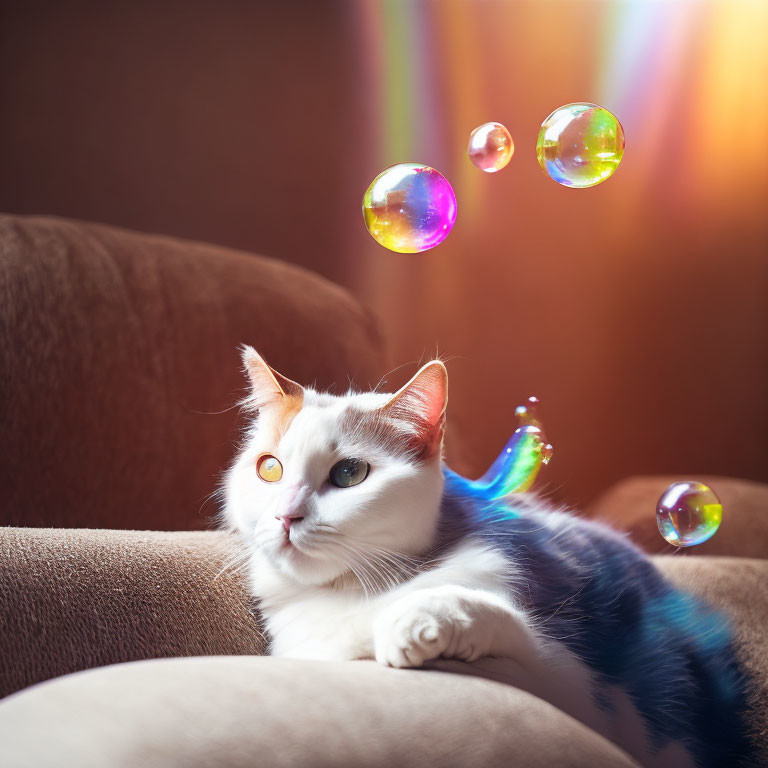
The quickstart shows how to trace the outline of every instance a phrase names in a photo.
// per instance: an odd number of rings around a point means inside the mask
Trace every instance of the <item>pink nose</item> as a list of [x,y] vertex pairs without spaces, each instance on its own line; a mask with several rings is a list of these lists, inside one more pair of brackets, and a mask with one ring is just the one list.
[[305,518],[304,514],[300,510],[310,492],[310,488],[306,486],[297,485],[292,487],[287,488],[285,494],[282,498],[275,519],[281,521],[284,531],[288,534],[291,524]]
[[296,513],[290,513],[292,514],[280,515],[275,515],[276,519],[281,521],[285,532],[289,532],[291,524],[298,521],[305,519],[303,515]]

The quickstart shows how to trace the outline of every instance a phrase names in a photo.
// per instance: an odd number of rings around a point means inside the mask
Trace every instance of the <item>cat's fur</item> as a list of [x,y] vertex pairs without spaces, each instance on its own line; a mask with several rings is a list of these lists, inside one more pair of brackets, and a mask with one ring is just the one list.
[[[447,374],[441,361],[429,362],[396,394],[369,393],[334,396],[307,389],[273,372],[252,348],[244,348],[244,363],[253,388],[248,405],[257,412],[241,452],[227,476],[225,518],[242,536],[249,550],[252,589],[260,604],[275,655],[323,659],[374,659],[395,667],[417,667],[437,657],[477,662],[477,671],[529,689],[609,737],[648,767],[750,765],[750,747],[745,732],[746,682],[736,662],[726,621],[709,608],[669,585],[638,550],[610,529],[548,508],[543,503],[522,495],[491,503],[473,497],[469,485],[443,467],[441,456],[447,398]],[[368,478],[354,487],[338,488],[328,484],[329,468],[343,458],[362,458],[372,466]],[[264,482],[256,473],[256,460],[264,453],[278,457],[285,473],[279,482]]]

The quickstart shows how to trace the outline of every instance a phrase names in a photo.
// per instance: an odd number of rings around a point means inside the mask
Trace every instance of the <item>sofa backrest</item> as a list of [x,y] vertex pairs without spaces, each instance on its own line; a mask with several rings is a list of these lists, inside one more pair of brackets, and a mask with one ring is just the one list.
[[222,248],[64,220],[0,216],[0,487],[0,525],[71,526],[147,529],[192,529],[208,527],[216,504],[207,503],[232,455],[238,436],[238,402],[246,392],[237,347],[244,342],[255,346],[274,367],[299,382],[346,390],[351,380],[360,386],[373,385],[384,372],[381,341],[373,318],[345,290],[305,270],[260,257]]

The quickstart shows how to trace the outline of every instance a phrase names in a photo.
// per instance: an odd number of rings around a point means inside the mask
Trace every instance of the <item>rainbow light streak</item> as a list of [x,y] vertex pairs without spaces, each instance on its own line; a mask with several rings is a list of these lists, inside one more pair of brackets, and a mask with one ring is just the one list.
[[702,6],[699,2],[651,3],[641,0],[633,1],[606,5],[603,20],[603,57],[598,57],[594,89],[596,100],[620,116],[625,128],[634,138],[632,156],[635,182],[632,186],[634,193],[627,193],[627,207],[632,208],[638,204],[636,198],[646,196],[657,181],[659,162],[664,163],[666,184],[656,190],[655,195],[676,197],[678,184],[689,185],[692,168],[681,167],[681,152],[674,152],[670,137],[680,134],[682,115],[688,111],[685,74],[691,66],[695,66],[695,48],[700,39]]
[[553,453],[553,448],[547,441],[535,411],[538,401],[531,397],[527,406],[521,406],[516,409],[516,416],[520,425],[515,431],[495,461],[482,477],[474,481],[462,477],[445,466],[444,473],[455,491],[488,501],[504,498],[513,493],[522,493],[532,486],[542,465],[549,463]]
[[[745,186],[764,194],[768,180],[768,144],[746,138],[750,148],[749,161],[736,164],[724,160],[724,148],[743,145],[751,126],[765,125],[768,120],[768,88],[755,86],[768,81],[768,47],[765,43],[765,31],[768,27],[768,4],[762,0],[684,0],[680,2],[649,2],[645,0],[631,0],[604,4],[601,54],[596,60],[593,98],[619,115],[625,128],[634,137],[632,159],[636,196],[648,195],[648,190],[692,207],[704,200],[712,200],[717,206],[741,204]],[[657,185],[659,164],[665,169],[665,184]],[[683,142],[670,139],[683,135]]]
[[378,67],[384,81],[380,84],[384,96],[382,113],[386,128],[384,136],[384,153],[391,161],[400,160],[410,157],[414,120],[415,94],[413,73],[416,69],[415,57],[418,50],[417,41],[412,40],[413,28],[408,11],[408,4],[398,0],[378,4],[378,11],[382,22],[384,62]]
[[439,93],[435,44],[435,11],[429,3],[406,0],[361,0],[353,6],[357,11],[363,50],[362,68],[365,75],[366,89],[371,107],[373,133],[377,133],[378,143],[374,143],[371,158],[377,165],[391,164],[409,157],[424,157],[437,164],[442,158],[443,136],[445,132],[442,110],[437,102]]
[[[634,217],[636,204],[649,196],[693,208],[704,199],[721,206],[742,204],[745,185],[762,195],[768,187],[768,142],[760,141],[760,128],[768,123],[768,63],[765,31],[768,26],[768,3],[763,0],[628,0],[600,3],[575,2],[561,5],[564,20],[553,30],[546,3],[457,0],[360,0],[356,4],[362,78],[361,93],[368,107],[369,162],[376,169],[415,157],[443,170],[452,180],[466,220],[472,219],[489,190],[467,164],[453,160],[471,129],[492,115],[503,115],[505,104],[516,108],[517,95],[530,99],[524,87],[505,87],[504,78],[514,82],[523,74],[543,61],[568,72],[568,63],[585,44],[590,77],[572,81],[571,96],[599,103],[619,116],[632,141],[632,184],[621,199]],[[725,147],[749,147],[748,162],[725,162]],[[590,21],[590,39],[566,32],[586,16]],[[549,30],[550,38],[539,46],[535,41]],[[664,184],[658,184],[659,168],[664,168]],[[552,53],[553,38],[560,53]],[[558,103],[538,100],[552,108]]]

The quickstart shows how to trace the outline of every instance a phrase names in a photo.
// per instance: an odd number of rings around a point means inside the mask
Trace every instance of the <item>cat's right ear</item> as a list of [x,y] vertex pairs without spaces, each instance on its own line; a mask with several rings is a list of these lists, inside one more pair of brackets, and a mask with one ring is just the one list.
[[249,399],[251,407],[258,409],[273,405],[283,404],[287,398],[303,399],[303,389],[301,385],[285,377],[270,367],[254,348],[244,344],[242,351],[242,358],[244,369],[250,381],[251,387],[251,395]]
[[413,431],[412,447],[419,455],[427,457],[442,449],[448,393],[448,378],[446,368],[442,361],[437,359],[427,363],[400,389],[381,410],[391,417],[409,423]]

